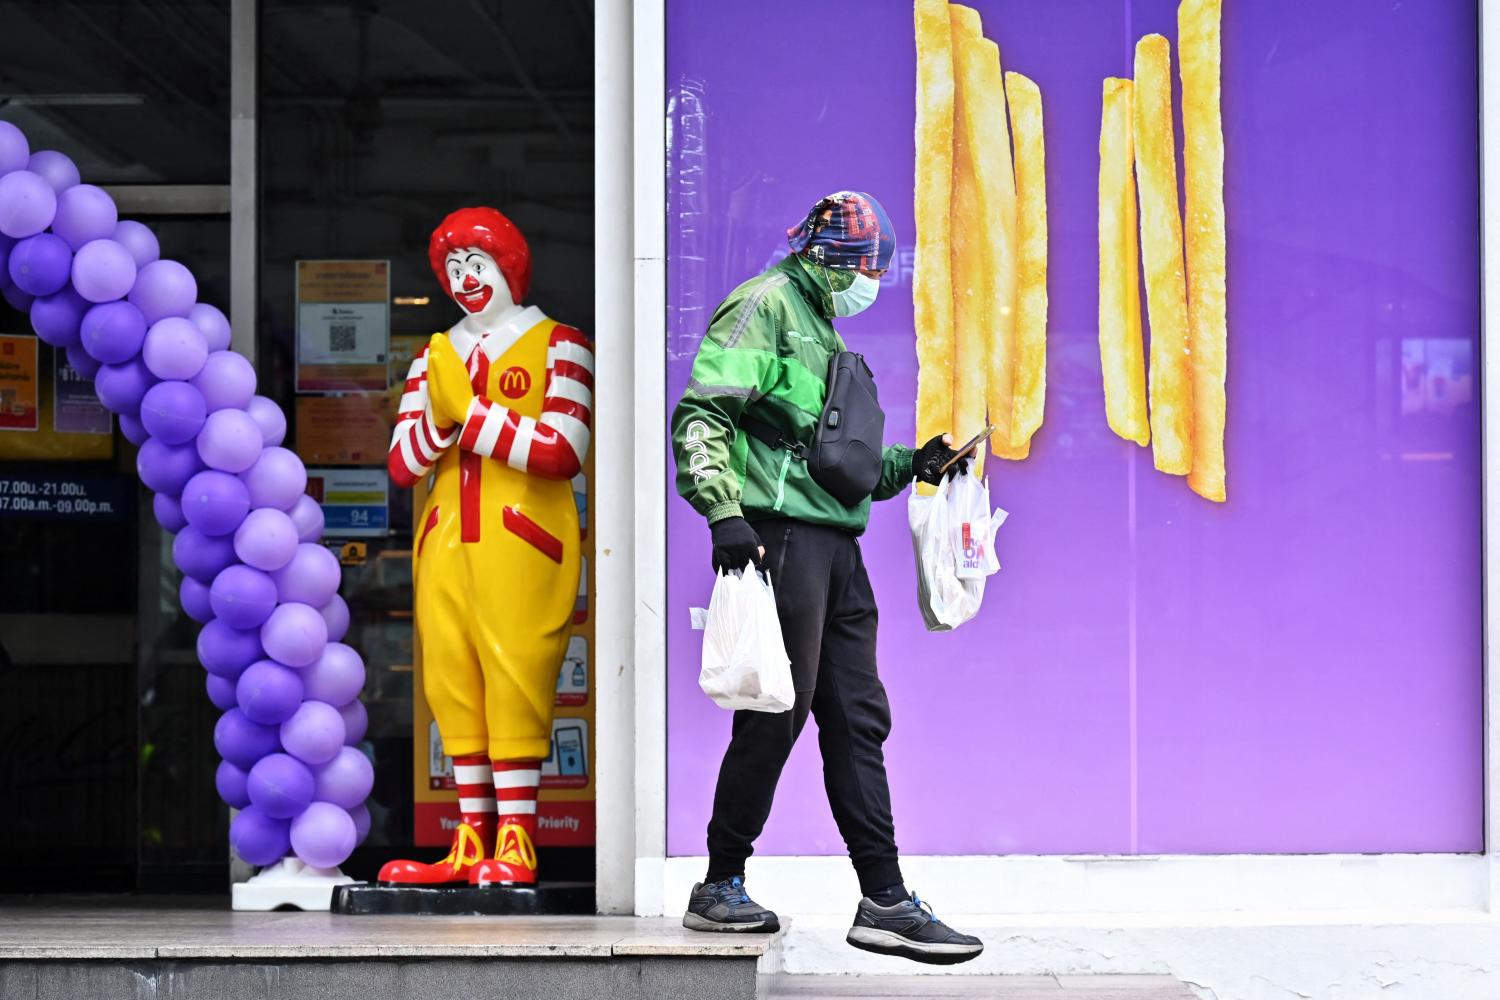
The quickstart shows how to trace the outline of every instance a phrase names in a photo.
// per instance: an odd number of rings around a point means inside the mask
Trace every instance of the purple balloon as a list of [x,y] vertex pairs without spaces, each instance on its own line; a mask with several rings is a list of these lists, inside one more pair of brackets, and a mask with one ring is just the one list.
[[271,575],[277,586],[279,599],[284,603],[299,603],[321,609],[336,592],[341,581],[341,569],[337,556],[321,544],[303,543],[297,546],[295,553],[287,564]]
[[129,250],[113,240],[101,239],[90,242],[79,249],[74,256],[71,273],[74,286],[81,296],[94,303],[105,303],[120,299],[132,290],[137,279],[137,265]]
[[110,302],[93,306],[84,314],[80,328],[80,338],[82,345],[89,355],[103,363],[116,364],[128,361],[140,351],[147,331],[145,322],[138,309],[126,302]]
[[188,268],[174,260],[159,259],[141,267],[135,282],[129,293],[129,300],[141,310],[149,324],[170,316],[186,317],[197,298],[197,283]]
[[206,406],[201,395],[191,384],[181,381],[165,381],[152,386],[143,397],[140,408],[140,419],[152,436],[168,444],[179,445],[194,442],[207,416]]
[[206,674],[205,686],[210,701],[222,712],[236,707],[236,685],[234,681],[211,674]]
[[373,786],[374,775],[372,763],[363,753],[351,746],[343,746],[332,759],[314,768],[313,773],[315,780],[315,797],[318,801],[330,802],[347,810],[361,805],[367,798]]
[[208,355],[208,348],[198,328],[187,319],[179,317],[168,317],[157,322],[148,329],[142,348],[142,356],[147,366],[157,377],[165,379],[190,379],[201,371]]
[[251,802],[273,818],[288,819],[302,812],[312,800],[315,789],[315,781],[312,772],[305,764],[285,753],[273,753],[258,761],[250,770],[247,782],[247,789]]
[[355,700],[338,708],[341,717],[344,721],[346,730],[345,743],[352,746],[358,743],[364,738],[368,724],[368,716],[367,709],[361,701]]
[[353,851],[357,838],[355,824],[348,812],[332,803],[314,802],[291,822],[290,843],[297,857],[314,868],[334,868],[343,863]]
[[40,175],[24,169],[16,169],[0,177],[0,232],[15,238],[23,238],[41,233],[53,220],[57,205],[57,195],[50,184]]
[[247,411],[261,429],[263,442],[266,447],[274,447],[280,445],[284,439],[287,427],[286,418],[279,406],[266,397],[255,395],[247,406]]
[[40,339],[54,347],[67,348],[79,344],[81,322],[90,305],[71,288],[65,287],[53,294],[36,298],[33,302],[30,311],[32,327]]
[[211,352],[229,350],[231,342],[231,329],[228,319],[222,311],[211,304],[199,302],[193,305],[188,314],[188,319],[192,321],[202,333]]
[[333,758],[344,744],[346,730],[340,713],[332,706],[320,701],[304,701],[298,708],[280,727],[281,742],[286,751],[311,766],[321,764]]
[[195,474],[183,488],[181,498],[184,514],[190,524],[209,536],[232,535],[250,510],[248,492],[238,477],[212,469]]
[[[33,296],[47,296],[59,291],[67,284],[71,272],[72,251],[62,239],[52,233],[41,233],[22,240],[12,248],[8,262],[8,272],[13,283],[23,291]],[[1,185],[5,178],[0,178]]]
[[264,656],[257,630],[237,630],[218,618],[207,623],[199,633],[196,646],[199,660],[208,671],[231,680],[236,679],[247,666]]
[[236,687],[236,697],[239,706],[250,719],[259,723],[278,726],[292,715],[302,704],[304,686],[298,672],[269,660],[260,660],[246,668],[239,678]]
[[272,865],[286,856],[291,850],[289,820],[271,818],[258,808],[252,805],[237,812],[231,823],[230,830],[231,846],[235,854],[248,864],[262,866]]
[[371,817],[368,807],[363,803],[348,811],[356,827],[356,846],[364,842],[368,836],[372,825]]
[[236,474],[250,469],[259,457],[263,447],[260,428],[244,409],[220,409],[210,412],[197,438],[198,453],[209,467]]
[[226,711],[217,722],[214,731],[214,745],[223,759],[247,770],[263,757],[279,750],[277,728],[254,723],[238,707]]
[[32,154],[25,168],[43,177],[58,194],[80,183],[80,172],[71,159],[61,152],[53,150],[41,150]]
[[6,302],[19,312],[28,313],[33,297],[15,286],[9,279],[8,273],[4,277],[4,284],[0,288],[0,297],[4,298]]
[[143,483],[152,490],[172,496],[179,496],[185,486],[203,467],[196,450],[191,444],[179,445],[169,445],[155,438],[143,442],[137,455],[137,470]]
[[339,642],[346,636],[350,623],[350,612],[347,604],[341,596],[336,594],[319,610],[328,626],[329,638],[330,643]]
[[119,244],[128,251],[137,268],[142,267],[160,258],[159,243],[154,233],[142,223],[132,220],[122,220],[117,225],[111,237],[113,241]]
[[[312,512],[304,509],[299,515],[297,507],[306,490],[307,474],[301,459],[286,448],[268,447],[263,449],[254,465],[241,475],[250,491],[252,506],[288,510],[299,531],[299,537],[306,531]],[[318,526],[321,531],[321,509],[314,503],[317,512]]]
[[218,620],[235,630],[256,630],[265,622],[276,606],[275,586],[264,572],[243,565],[231,565],[220,572],[211,585],[210,594],[211,607]]
[[179,501],[175,498],[164,494],[156,494],[153,499],[153,512],[156,519],[163,529],[168,532],[174,534],[180,531],[187,523]]
[[241,560],[249,565],[268,572],[280,569],[288,564],[298,549],[297,530],[289,517],[281,511],[269,508],[261,508],[250,512],[236,531],[235,540],[236,551]]
[[201,371],[192,379],[193,383],[203,394],[211,412],[223,409],[246,409],[255,392],[256,379],[253,367],[248,360],[232,351],[225,350],[210,353]]
[[137,415],[144,395],[157,380],[138,358],[119,364],[104,364],[95,378],[95,390],[100,402],[114,413]]
[[261,639],[268,656],[293,668],[305,667],[318,659],[327,641],[327,627],[316,608],[300,603],[280,604],[261,628]]
[[192,577],[184,575],[179,590],[180,600],[185,613],[196,622],[206,623],[213,619],[214,613],[211,602],[210,590],[208,586]]
[[119,414],[118,419],[122,433],[129,442],[138,447],[144,444],[149,439],[149,434],[137,416],[133,416],[129,414]]
[[228,761],[221,761],[217,768],[215,783],[220,798],[232,808],[242,809],[249,805],[251,801],[247,789],[248,772]]
[[29,143],[24,134],[18,127],[9,122],[0,122],[0,175],[27,168],[30,155]]
[[113,199],[101,188],[88,184],[78,184],[58,193],[56,211],[51,230],[64,240],[72,251],[76,251],[93,240],[111,237],[118,222],[118,213]]
[[306,699],[326,702],[331,705],[343,705],[358,697],[365,683],[365,667],[358,653],[344,643],[330,642],[318,660],[301,671]]
[[80,344],[66,348],[66,355],[69,365],[82,377],[91,381],[95,378],[101,366],[99,361],[93,358]]
[[295,501],[289,512],[294,522],[299,527],[299,541],[306,543],[314,543],[320,541],[325,525],[325,519],[321,507],[311,496],[303,493]]
[[179,532],[173,542],[173,559],[179,570],[205,584],[211,584],[221,570],[236,562],[231,536],[211,537],[190,525]]

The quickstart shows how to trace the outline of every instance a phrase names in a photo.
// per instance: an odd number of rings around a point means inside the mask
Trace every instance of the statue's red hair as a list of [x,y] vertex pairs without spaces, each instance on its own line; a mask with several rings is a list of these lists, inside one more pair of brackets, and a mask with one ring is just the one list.
[[429,244],[429,259],[432,270],[445,293],[452,297],[445,261],[450,252],[478,246],[495,259],[503,274],[514,302],[521,303],[529,290],[531,274],[531,259],[528,245],[518,228],[500,212],[491,207],[466,207],[455,211],[446,217],[432,233]]

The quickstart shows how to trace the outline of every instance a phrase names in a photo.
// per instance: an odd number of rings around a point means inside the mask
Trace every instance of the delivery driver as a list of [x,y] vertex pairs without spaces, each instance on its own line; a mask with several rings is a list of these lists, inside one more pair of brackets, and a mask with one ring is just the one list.
[[787,236],[792,255],[732,291],[714,313],[671,423],[679,491],[710,524],[714,571],[741,569],[753,561],[770,575],[796,693],[794,708],[782,713],[738,711],[720,771],[707,837],[710,860],[705,881],[694,887],[683,925],[704,931],[774,931],[778,916],[752,901],[744,887],[745,864],[768,816],[779,775],[810,711],[816,718],[829,803],[856,870],[863,895],[847,940],[858,948],[939,964],[967,961],[982,952],[982,942],[942,924],[902,882],[882,748],[892,720],[876,664],[877,610],[857,540],[869,517],[870,501],[895,497],[914,479],[936,484],[954,453],[942,436],[915,450],[896,445],[884,448],[881,478],[872,496],[847,507],[814,482],[805,463],[743,431],[741,417],[774,427],[785,439],[810,444],[823,405],[830,356],[846,348],[831,320],[855,315],[872,304],[895,249],[894,229],[877,199],[861,192],[842,192],[823,198]]

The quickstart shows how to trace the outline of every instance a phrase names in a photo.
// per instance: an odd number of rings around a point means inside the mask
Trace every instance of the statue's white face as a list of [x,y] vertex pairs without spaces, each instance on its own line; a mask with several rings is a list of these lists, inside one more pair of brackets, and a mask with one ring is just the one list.
[[456,302],[469,314],[498,313],[514,304],[502,271],[492,257],[482,249],[474,247],[454,251],[447,256],[446,265],[450,288]]

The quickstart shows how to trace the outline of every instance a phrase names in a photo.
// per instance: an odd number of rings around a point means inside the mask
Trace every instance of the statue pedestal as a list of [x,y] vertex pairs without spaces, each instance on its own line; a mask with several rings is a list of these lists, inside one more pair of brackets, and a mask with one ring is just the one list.
[[582,915],[595,913],[594,884],[585,882],[543,882],[534,887],[398,886],[359,883],[339,886],[333,890],[331,911],[343,915],[407,914],[508,916],[513,915]]
[[288,857],[264,869],[247,881],[232,886],[232,910],[267,911],[291,907],[307,911],[328,910],[331,895],[336,888],[348,887],[354,881],[337,869],[318,869],[305,864],[295,857]]

